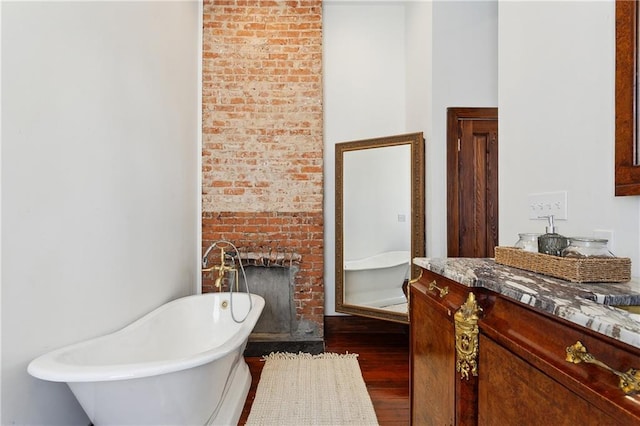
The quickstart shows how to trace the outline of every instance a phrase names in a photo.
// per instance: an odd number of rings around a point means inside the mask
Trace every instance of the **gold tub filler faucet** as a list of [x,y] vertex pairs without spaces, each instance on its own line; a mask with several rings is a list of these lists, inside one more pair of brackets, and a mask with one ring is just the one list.
[[222,288],[222,282],[227,272],[233,272],[235,277],[236,292],[239,288],[239,280],[237,270],[235,266],[235,261],[233,257],[231,257],[233,264],[229,265],[226,264],[225,251],[223,247],[220,247],[220,265],[214,265],[208,268],[206,267],[207,263],[207,257],[209,252],[213,246],[205,253],[202,261],[203,265],[202,273],[206,272],[217,271],[217,277],[214,283],[215,286],[220,292]]
[[[253,307],[253,297],[249,288],[249,284],[239,250],[232,242],[225,240],[218,240],[209,246],[205,252],[201,261],[202,273],[217,271],[217,277],[214,284],[218,291],[222,293],[222,282],[228,272],[233,272],[235,280],[236,292],[239,292],[239,272],[241,272],[243,277],[245,290],[249,303],[249,309],[246,313],[243,318],[236,318],[233,307],[233,285],[229,284],[228,297],[224,297],[221,305],[223,309],[230,308],[231,317],[235,323],[241,323],[245,321]],[[220,253],[220,264],[208,267],[208,255],[215,248],[219,249]],[[238,260],[238,268],[236,268],[236,257]],[[225,252],[225,249],[230,251]]]

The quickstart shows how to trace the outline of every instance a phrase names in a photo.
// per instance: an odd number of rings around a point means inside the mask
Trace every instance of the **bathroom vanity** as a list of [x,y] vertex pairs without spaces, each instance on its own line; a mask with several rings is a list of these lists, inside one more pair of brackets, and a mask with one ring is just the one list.
[[416,425],[574,425],[640,424],[640,374],[630,369],[640,369],[640,321],[626,310],[614,306],[640,305],[640,283],[634,280],[627,283],[573,283],[497,264],[491,259],[452,258],[440,259],[415,258],[413,262],[424,270],[421,278],[411,284],[409,292],[411,347],[411,424]]

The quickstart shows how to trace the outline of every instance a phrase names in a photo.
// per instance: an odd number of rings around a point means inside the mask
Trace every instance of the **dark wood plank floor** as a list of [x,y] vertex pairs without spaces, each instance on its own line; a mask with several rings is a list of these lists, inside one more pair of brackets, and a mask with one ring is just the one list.
[[[407,325],[399,324],[371,319],[348,316],[325,317],[325,351],[339,353],[357,353],[360,367],[377,415],[380,426],[405,426],[410,424],[409,401],[409,334]],[[258,357],[246,357],[252,376],[252,384],[239,424],[244,425],[249,414],[264,362]]]

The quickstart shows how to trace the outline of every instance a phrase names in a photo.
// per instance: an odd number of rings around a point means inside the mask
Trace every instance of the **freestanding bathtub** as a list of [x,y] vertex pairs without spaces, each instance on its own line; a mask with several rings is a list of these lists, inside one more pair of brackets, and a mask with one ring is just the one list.
[[32,361],[27,370],[33,376],[44,380],[67,383],[94,425],[236,425],[241,414],[251,382],[251,376],[243,355],[248,338],[264,307],[264,298],[244,293],[209,293],[184,297],[165,304],[117,332],[82,342],[50,352]]
[[383,307],[407,302],[402,286],[408,276],[411,259],[409,251],[389,251],[365,258],[356,260],[345,261],[344,268],[344,297],[345,303],[359,305],[363,305],[375,307]]

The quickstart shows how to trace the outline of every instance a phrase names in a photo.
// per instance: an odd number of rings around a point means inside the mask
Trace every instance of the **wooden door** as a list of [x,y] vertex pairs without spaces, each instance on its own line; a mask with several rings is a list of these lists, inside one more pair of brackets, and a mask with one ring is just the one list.
[[448,108],[447,161],[447,213],[448,229],[447,236],[449,257],[494,257],[494,248],[498,243],[498,108]]

